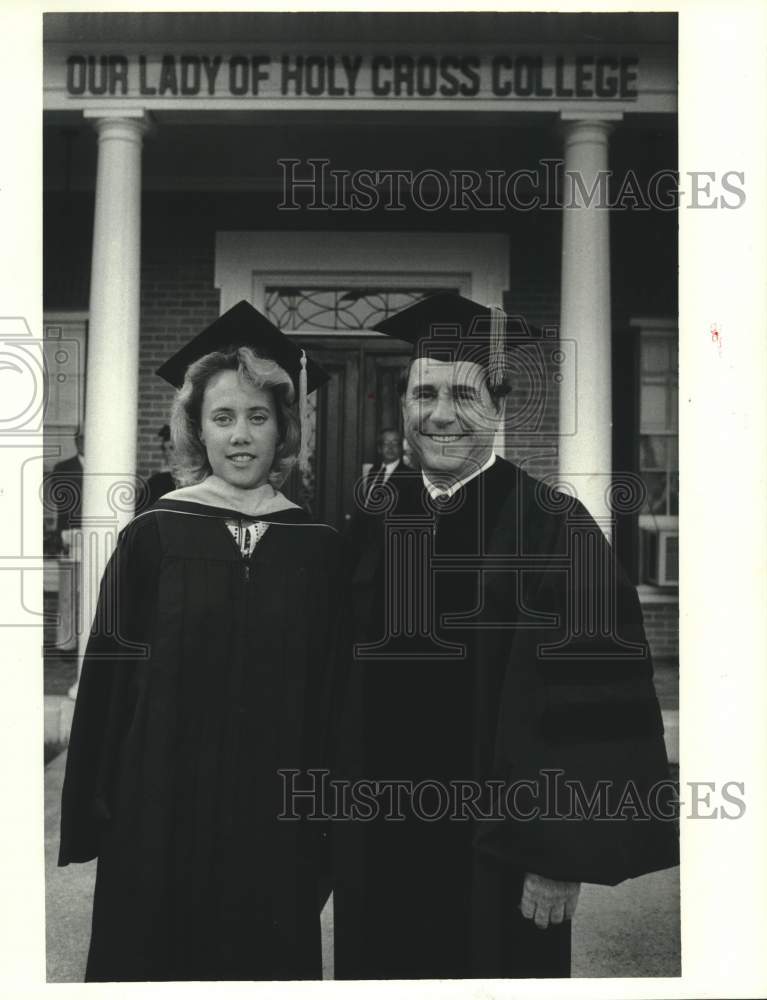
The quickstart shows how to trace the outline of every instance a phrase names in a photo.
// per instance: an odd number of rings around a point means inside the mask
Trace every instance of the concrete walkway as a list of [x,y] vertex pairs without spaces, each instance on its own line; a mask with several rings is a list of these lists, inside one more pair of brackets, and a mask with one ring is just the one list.
[[[671,977],[680,975],[679,870],[675,868],[628,881],[616,887],[584,885],[573,929],[573,977]],[[50,763],[45,772],[45,834],[47,949],[47,981],[54,983],[82,982],[90,933],[90,914],[96,863],[56,868],[60,798],[66,756],[65,752]],[[323,914],[323,952],[324,978],[332,979],[332,916],[330,904]]]

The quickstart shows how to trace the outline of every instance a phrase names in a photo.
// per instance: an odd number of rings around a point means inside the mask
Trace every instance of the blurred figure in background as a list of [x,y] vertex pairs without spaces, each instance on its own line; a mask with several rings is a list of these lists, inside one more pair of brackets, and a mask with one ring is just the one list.
[[159,499],[176,488],[176,483],[172,473],[172,463],[174,448],[171,438],[170,425],[164,424],[158,432],[162,456],[162,462],[161,469],[150,476],[147,483],[149,494],[146,506],[151,506]]
[[405,469],[402,459],[402,436],[396,428],[390,427],[382,430],[378,436],[377,443],[379,462],[372,467],[365,480],[363,489],[364,505],[366,509],[372,501],[375,488],[388,480],[390,476]]
[[79,427],[74,436],[76,451],[75,455],[56,464],[50,476],[48,494],[49,502],[56,513],[56,535],[60,551],[67,552],[70,546],[70,529],[81,527],[82,511],[82,495],[84,444],[84,434]]
[[412,466],[403,461],[403,436],[397,428],[387,427],[380,431],[377,440],[379,460],[356,487],[354,509],[346,534],[346,554],[348,578],[351,582],[351,597],[354,620],[358,623],[371,621],[375,614],[376,591],[375,587],[381,559],[380,554],[384,545],[385,517],[391,498],[407,496],[410,505],[421,486]]

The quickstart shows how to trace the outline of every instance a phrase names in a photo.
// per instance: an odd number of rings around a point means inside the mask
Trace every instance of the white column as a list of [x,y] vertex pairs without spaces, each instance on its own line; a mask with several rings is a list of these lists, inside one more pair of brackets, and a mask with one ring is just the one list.
[[[607,531],[609,517],[608,492],[612,467],[612,443],[610,269],[609,214],[607,207],[608,134],[612,126],[608,120],[579,120],[565,122],[565,173],[563,219],[560,332],[563,358],[561,367],[559,465],[560,478],[573,486],[579,498]],[[603,182],[599,182],[600,172],[605,172]]]
[[[79,653],[80,666],[95,610],[100,580],[120,529],[133,517],[133,488],[136,466],[136,441],[138,381],[140,277],[141,155],[145,113],[139,109],[108,114],[85,110],[85,117],[97,118],[98,150],[87,357],[85,435]],[[76,684],[69,695],[76,695]]]

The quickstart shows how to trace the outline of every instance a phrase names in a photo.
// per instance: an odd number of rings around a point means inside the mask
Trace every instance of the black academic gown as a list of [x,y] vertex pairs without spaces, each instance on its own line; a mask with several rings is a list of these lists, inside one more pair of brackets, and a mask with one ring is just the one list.
[[338,534],[329,526],[310,524],[304,511],[293,509],[261,517],[271,525],[245,561],[223,520],[238,513],[190,502],[160,501],[154,509],[134,519],[121,534],[102,584],[98,609],[83,668],[73,722],[63,793],[59,865],[98,859],[87,981],[321,979],[318,889],[322,824],[277,819],[284,808],[285,783],[277,770],[323,767],[327,758],[342,585]]
[[[337,978],[512,978],[569,976],[570,923],[540,931],[518,909],[524,873],[533,872],[556,880],[610,883],[677,863],[676,832],[671,821],[611,819],[627,786],[641,807],[654,783],[668,778],[661,720],[636,592],[622,575],[599,528],[580,504],[540,485],[515,466],[500,459],[441,509],[410,481],[388,513],[377,573],[368,552],[352,584],[357,610],[374,607],[379,613],[356,619],[358,650],[351,674],[340,771],[351,780],[426,782],[417,816],[405,801],[402,820],[381,819],[388,802],[379,795],[379,819],[336,824],[335,942]],[[544,796],[553,778],[575,782],[590,797],[597,781],[609,782],[604,818],[549,818],[572,811],[570,802]],[[476,807],[445,813],[434,782],[454,793],[458,779],[474,782],[483,794]],[[537,779],[539,792],[535,802],[521,793],[507,808],[494,808],[484,792],[492,787],[527,791]],[[433,614],[414,609],[423,593],[432,594]],[[609,621],[594,624],[586,609],[607,608]],[[420,553],[409,568],[401,553]],[[394,554],[387,571],[384,551]]]
[[382,513],[390,509],[402,508],[406,497],[408,506],[412,506],[420,492],[421,476],[400,461],[385,482],[378,485],[371,496],[370,490],[373,480],[381,469],[380,465],[374,467],[362,481],[355,492],[353,513],[345,528],[344,539],[347,578],[352,581],[351,594],[354,620],[358,623],[368,622],[374,614],[373,604],[378,598],[377,590],[380,586],[381,554],[384,547],[384,532],[385,520]]

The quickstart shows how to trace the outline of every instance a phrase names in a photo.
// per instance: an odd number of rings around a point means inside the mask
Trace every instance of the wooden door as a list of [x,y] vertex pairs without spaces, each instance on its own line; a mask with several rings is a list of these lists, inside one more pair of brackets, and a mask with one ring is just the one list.
[[357,472],[355,459],[359,447],[358,434],[358,419],[360,382],[357,352],[330,348],[312,353],[331,375],[330,381],[319,391],[317,403],[316,437],[314,465],[316,482],[315,498],[317,519],[341,529],[352,498]]
[[353,511],[355,483],[362,474],[364,464],[377,461],[376,439],[382,429],[388,427],[402,428],[397,386],[398,379],[409,358],[411,349],[407,344],[387,338],[347,336],[308,337],[301,341],[313,358],[331,374],[330,381],[314,394],[312,482],[308,491],[302,489],[297,471],[292,473],[283,490],[294,501],[310,506],[314,519],[331,524],[341,530]]

